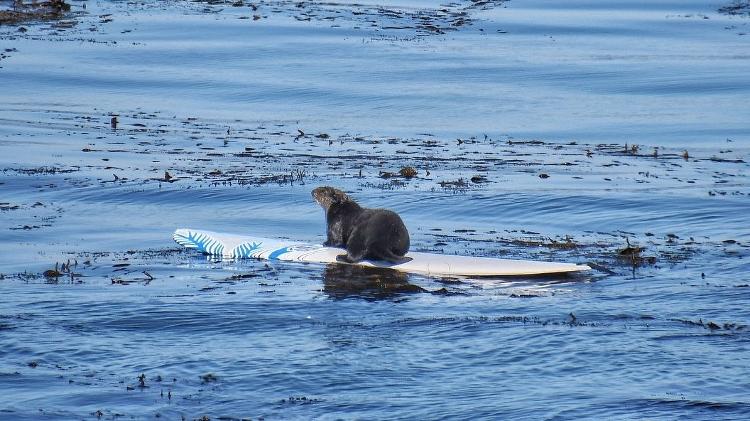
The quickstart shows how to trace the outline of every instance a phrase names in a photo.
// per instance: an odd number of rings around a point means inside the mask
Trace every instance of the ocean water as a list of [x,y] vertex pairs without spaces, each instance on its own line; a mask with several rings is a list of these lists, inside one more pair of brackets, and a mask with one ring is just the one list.
[[[0,25],[0,416],[4,419],[650,419],[747,419],[750,415],[750,229],[750,112],[750,30],[748,15],[719,13],[728,2],[658,0],[649,2],[524,0],[444,3],[420,1],[361,2],[77,1],[62,19]],[[449,279],[325,265],[223,260],[181,249],[170,240],[174,228],[188,227],[314,242],[325,240],[324,215],[309,194],[317,185],[337,185],[367,207],[385,207],[400,212],[410,231],[413,251],[585,263],[595,269],[573,276]],[[418,170],[414,179],[397,175],[407,165]]]

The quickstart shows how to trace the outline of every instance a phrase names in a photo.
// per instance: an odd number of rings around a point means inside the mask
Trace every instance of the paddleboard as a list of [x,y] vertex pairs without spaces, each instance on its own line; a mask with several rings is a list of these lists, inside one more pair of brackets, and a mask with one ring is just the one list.
[[[219,233],[208,231],[189,229],[177,229],[173,235],[175,241],[186,248],[195,249],[207,254],[232,259],[250,258],[272,260],[323,263],[337,263],[336,256],[346,253],[344,249],[277,239]],[[355,264],[366,266],[388,268],[406,272],[440,276],[507,276],[557,274],[590,270],[590,266],[567,263],[562,263],[437,254],[417,252],[408,252],[404,262],[398,263],[365,260]]]

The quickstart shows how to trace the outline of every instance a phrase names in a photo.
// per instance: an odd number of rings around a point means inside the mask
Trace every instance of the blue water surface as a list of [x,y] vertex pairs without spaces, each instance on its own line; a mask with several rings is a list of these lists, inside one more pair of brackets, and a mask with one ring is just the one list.
[[[314,3],[250,2],[72,2],[73,13],[60,20],[0,25],[0,164],[0,419],[446,419],[746,419],[750,416],[749,157],[750,50],[747,15],[719,14],[720,2],[663,0],[647,2],[522,0],[442,4],[421,0],[405,2]],[[170,240],[173,229],[186,227],[322,243],[325,238],[324,214],[309,195],[317,185],[337,185],[365,206],[390,208],[400,213],[410,230],[413,251],[584,263],[594,270],[569,276],[480,279],[449,279],[310,264],[223,260],[182,249]],[[416,179],[396,175],[406,165],[417,169]],[[628,246],[643,248],[634,256],[621,252]]]

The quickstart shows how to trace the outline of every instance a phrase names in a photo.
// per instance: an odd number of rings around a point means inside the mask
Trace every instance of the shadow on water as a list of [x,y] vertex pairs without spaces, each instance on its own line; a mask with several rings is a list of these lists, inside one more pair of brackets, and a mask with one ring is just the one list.
[[358,298],[369,300],[378,300],[394,298],[404,294],[428,292],[424,288],[410,283],[408,274],[391,269],[378,268],[344,264],[328,264],[323,274],[323,291],[331,298],[335,299]]

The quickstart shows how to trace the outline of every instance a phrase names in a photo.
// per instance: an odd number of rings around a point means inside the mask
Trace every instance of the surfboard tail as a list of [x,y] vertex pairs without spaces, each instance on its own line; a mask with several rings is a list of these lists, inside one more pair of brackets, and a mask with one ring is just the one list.
[[224,245],[219,241],[208,234],[203,232],[194,231],[186,229],[179,229],[174,232],[173,237],[174,241],[187,248],[196,249],[204,253],[214,255],[223,255],[224,249]]

